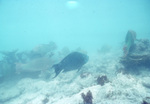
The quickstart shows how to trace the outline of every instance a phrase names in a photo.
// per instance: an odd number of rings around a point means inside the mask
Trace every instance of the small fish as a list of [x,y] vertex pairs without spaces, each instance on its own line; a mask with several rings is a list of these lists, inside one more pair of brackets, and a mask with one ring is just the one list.
[[78,69],[78,72],[82,66],[88,62],[89,58],[88,56],[79,52],[73,52],[71,53],[64,58],[61,62],[52,66],[53,69],[54,67],[55,71],[56,74],[54,78],[57,77],[57,76],[63,69],[63,72],[66,72],[72,70]]

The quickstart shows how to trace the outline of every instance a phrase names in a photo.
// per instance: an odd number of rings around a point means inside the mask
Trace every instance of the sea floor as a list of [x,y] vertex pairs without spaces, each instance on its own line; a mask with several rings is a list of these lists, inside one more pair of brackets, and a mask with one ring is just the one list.
[[[93,104],[142,104],[143,100],[147,97],[150,97],[150,70],[142,68],[141,67],[141,71],[137,74],[131,73],[124,73],[119,70],[123,67],[119,62],[119,60],[121,55],[119,52],[117,53],[98,54],[89,56],[90,58],[89,62],[83,66],[80,72],[77,72],[77,70],[61,73],[56,78],[52,79],[53,73],[54,72],[49,72],[50,76],[51,77],[45,78],[40,78],[42,77],[36,78],[26,77],[18,79],[13,79],[0,83],[0,104],[83,104],[83,100],[81,96],[81,92],[86,94],[89,90],[92,92],[93,98]],[[106,75],[109,81],[103,85],[102,86],[97,83],[97,78],[102,75]]]

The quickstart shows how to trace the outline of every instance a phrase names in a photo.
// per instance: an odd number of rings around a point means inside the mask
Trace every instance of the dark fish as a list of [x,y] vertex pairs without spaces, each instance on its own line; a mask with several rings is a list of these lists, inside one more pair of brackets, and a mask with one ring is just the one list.
[[78,72],[82,66],[86,63],[88,62],[89,57],[87,55],[77,52],[73,52],[71,53],[64,58],[61,62],[52,66],[52,68],[56,69],[55,70],[55,74],[56,72],[55,78],[63,69],[63,72],[67,72],[68,71],[78,69]]

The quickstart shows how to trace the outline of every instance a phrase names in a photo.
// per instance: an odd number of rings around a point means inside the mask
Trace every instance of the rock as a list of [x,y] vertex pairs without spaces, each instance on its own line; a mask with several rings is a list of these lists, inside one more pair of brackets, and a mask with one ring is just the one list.
[[138,43],[137,41],[134,47],[133,46],[134,50],[133,48],[132,53],[140,53],[140,54],[145,52],[149,50],[150,50],[150,41],[147,39],[140,39],[139,41],[138,39]]

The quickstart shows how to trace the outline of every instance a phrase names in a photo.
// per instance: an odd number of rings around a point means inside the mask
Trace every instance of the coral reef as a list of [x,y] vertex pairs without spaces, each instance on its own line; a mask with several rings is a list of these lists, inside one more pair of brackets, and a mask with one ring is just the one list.
[[[116,68],[116,63],[118,63],[119,55],[117,54],[115,55],[110,55],[114,57],[112,57],[103,55],[104,59],[98,57],[100,56],[94,57],[96,58],[91,61],[91,59],[88,64],[81,70],[83,70],[83,74],[84,78],[80,78],[79,73],[81,73],[82,71],[78,73],[77,74],[76,70],[67,72],[66,73],[62,73],[55,79],[42,80],[41,78],[22,78],[17,81],[16,80],[17,84],[12,84],[15,86],[11,86],[8,82],[4,84],[9,86],[11,87],[3,87],[3,82],[1,85],[0,83],[0,88],[2,87],[4,89],[0,89],[0,92],[2,101],[6,101],[5,103],[1,102],[1,104],[34,104],[45,104],[43,103],[50,104],[97,104],[118,104],[122,103],[127,104],[141,104],[143,100],[145,97],[150,95],[150,90],[149,88],[142,85],[144,83],[149,86],[149,73],[147,73],[148,75],[146,79],[142,78],[138,76],[134,76],[120,73],[116,74],[115,72]],[[95,75],[97,79],[99,73],[101,73],[101,75],[107,75],[108,78],[111,78],[111,83],[106,83],[102,86],[96,84]],[[8,93],[9,93],[7,98],[3,96]],[[87,93],[90,89],[90,93],[88,95]],[[11,100],[7,100],[8,96]],[[102,65],[106,67],[102,68],[101,67]],[[14,80],[9,81],[14,83]],[[146,77],[143,74],[142,77]],[[90,73],[88,76],[88,71]],[[143,79],[145,81],[142,83]],[[14,94],[17,92],[19,94]]]
[[97,84],[102,86],[106,83],[109,82],[107,76],[105,75],[101,75],[103,76],[99,76],[97,79]]
[[[149,65],[150,61],[150,43],[148,39],[140,39],[133,45],[135,39],[134,38],[130,40],[133,40],[133,42],[131,42],[127,43],[129,44],[128,47],[130,47],[130,52],[125,56],[127,57],[123,57],[120,59],[120,63],[121,63],[126,67],[124,68],[129,68],[131,69],[143,66],[146,67],[150,68],[150,63]],[[131,44],[132,43],[132,47],[131,49]]]
[[25,63],[16,63],[16,71],[17,73],[26,72],[32,72],[43,71],[47,69],[53,65],[54,64],[54,60],[53,62],[52,59],[48,57],[39,57],[41,58],[37,58],[29,61]]
[[19,51],[17,50],[5,52],[0,52],[3,56],[2,60],[0,60],[0,80],[7,78],[13,78],[11,77],[16,76],[16,71],[17,73],[24,72],[36,72],[45,70],[49,68],[54,63],[54,59],[52,59],[53,54],[54,56],[54,51],[55,51],[57,47],[55,43],[53,42],[48,43],[50,44],[42,44],[34,48],[30,51],[17,52]]
[[92,92],[89,90],[86,95],[83,93],[81,95],[83,100],[83,104],[93,104],[92,98],[93,100]]
[[134,30],[129,30],[126,35],[125,42],[125,44],[123,48],[124,54],[124,56],[127,56],[128,55],[130,51],[132,46],[134,45],[134,41],[136,40],[136,32],[132,31]]
[[150,61],[150,54],[141,55],[135,54],[137,55],[131,55],[125,58],[123,58],[119,61],[127,68],[136,68],[142,66],[146,67],[150,67],[150,63],[149,65]]

